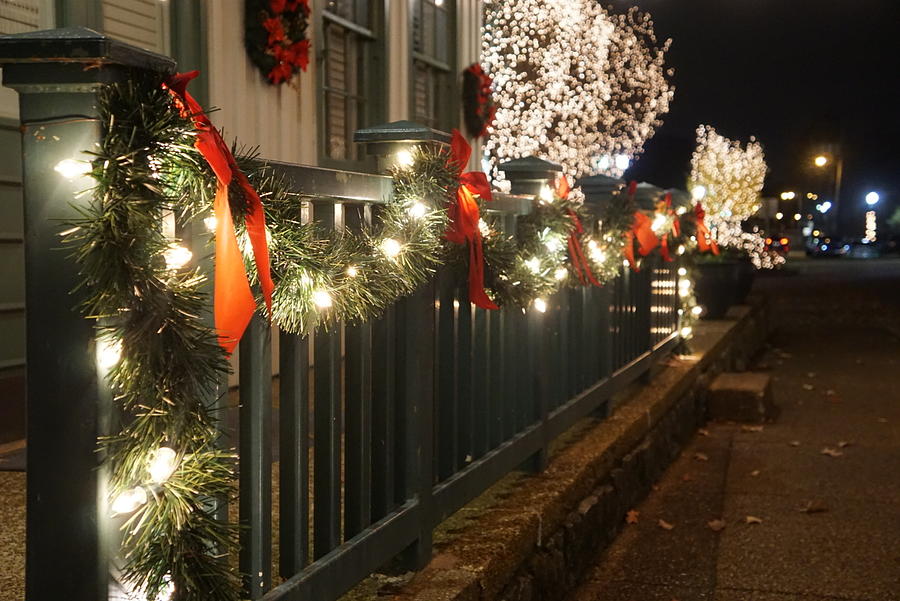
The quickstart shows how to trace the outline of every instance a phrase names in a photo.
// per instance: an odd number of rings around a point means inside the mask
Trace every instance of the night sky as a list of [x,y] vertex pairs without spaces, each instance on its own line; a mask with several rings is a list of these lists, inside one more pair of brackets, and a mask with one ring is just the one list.
[[900,0],[612,0],[616,12],[635,4],[653,15],[659,37],[674,39],[667,63],[676,69],[674,104],[663,125],[626,177],[649,181],[665,187],[684,187],[697,124],[712,124],[722,135],[743,140],[754,134],[763,142],[770,168],[765,193],[775,195],[784,190],[807,191],[822,174],[810,167],[812,157],[822,143],[839,143],[845,162],[840,215],[846,227],[860,228],[866,191],[878,190],[883,198],[878,211],[888,216],[893,206],[900,206],[900,84]]

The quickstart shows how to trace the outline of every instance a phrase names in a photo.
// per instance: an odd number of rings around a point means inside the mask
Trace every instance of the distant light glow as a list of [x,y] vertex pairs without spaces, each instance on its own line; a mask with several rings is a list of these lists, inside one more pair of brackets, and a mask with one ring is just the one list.
[[410,217],[417,220],[425,216],[427,212],[427,206],[421,202],[415,201],[407,210],[407,212]]
[[147,495],[144,487],[136,487],[131,489],[126,490],[119,494],[113,502],[111,506],[112,511],[116,514],[125,514],[132,513],[143,505],[147,503]]
[[312,293],[312,299],[314,304],[321,309],[327,309],[333,307],[333,300],[331,294],[327,290],[319,289]]
[[777,212],[775,215],[776,220],[780,220],[783,219],[784,215],[782,212]]
[[533,303],[536,310],[542,313],[546,312],[548,307],[545,299],[541,298],[536,298]]
[[823,155],[818,155],[820,156],[815,157],[814,162],[815,166],[819,167],[823,167],[828,164],[828,159],[827,157]]
[[878,203],[880,199],[880,195],[876,192],[873,191],[866,194],[865,199],[866,203],[870,206],[873,206]]
[[617,169],[624,172],[630,167],[631,161],[629,156],[622,154],[615,156],[615,165]]
[[696,185],[691,189],[692,198],[696,201],[702,201],[705,197],[707,193],[707,188],[703,185]]
[[412,166],[414,162],[414,158],[412,152],[407,149],[402,149],[397,152],[395,156],[395,160],[397,165],[404,168],[407,168]]
[[381,243],[381,250],[387,257],[392,259],[397,257],[402,252],[402,246],[400,242],[392,238],[384,238]]
[[163,252],[163,254],[166,264],[168,270],[176,270],[181,268],[188,264],[192,258],[192,252],[184,246],[173,243]]

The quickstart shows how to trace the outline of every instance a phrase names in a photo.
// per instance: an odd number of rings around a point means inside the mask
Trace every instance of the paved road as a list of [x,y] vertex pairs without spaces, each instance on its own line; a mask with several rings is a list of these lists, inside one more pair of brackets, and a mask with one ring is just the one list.
[[[758,279],[755,291],[770,296],[777,308],[781,327],[756,369],[770,372],[782,414],[777,422],[753,432],[734,425],[711,425],[696,438],[638,510],[639,517],[599,559],[570,601],[900,601],[900,260],[886,261],[795,261],[788,273]],[[724,528],[716,533],[707,523],[724,519]],[[670,530],[659,527],[660,518],[675,527]],[[762,523],[747,523],[748,515]]]

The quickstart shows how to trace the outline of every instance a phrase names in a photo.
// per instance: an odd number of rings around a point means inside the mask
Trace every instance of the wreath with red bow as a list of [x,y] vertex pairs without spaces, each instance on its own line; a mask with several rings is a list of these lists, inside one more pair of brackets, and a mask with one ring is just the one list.
[[463,73],[463,98],[464,120],[467,131],[471,137],[476,138],[484,137],[495,118],[496,110],[492,95],[492,88],[493,80],[487,75],[479,64],[472,64]]
[[306,70],[309,62],[310,43],[306,36],[310,13],[309,0],[246,0],[246,35],[245,40],[248,54],[251,60],[262,72],[271,84],[275,85],[290,81],[297,72]]

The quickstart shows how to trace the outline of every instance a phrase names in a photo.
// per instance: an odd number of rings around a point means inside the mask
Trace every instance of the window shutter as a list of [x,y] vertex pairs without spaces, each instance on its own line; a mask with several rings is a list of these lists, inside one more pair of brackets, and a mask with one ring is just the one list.
[[169,54],[167,15],[168,16],[168,3],[157,0],[103,0],[103,23],[104,31],[107,35],[136,46],[162,54]]

